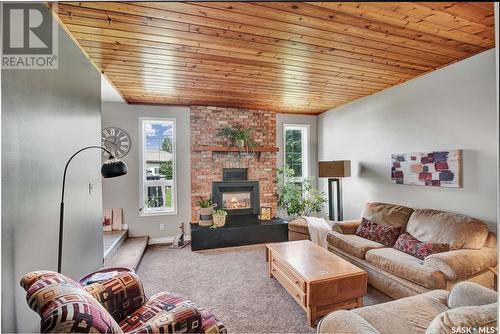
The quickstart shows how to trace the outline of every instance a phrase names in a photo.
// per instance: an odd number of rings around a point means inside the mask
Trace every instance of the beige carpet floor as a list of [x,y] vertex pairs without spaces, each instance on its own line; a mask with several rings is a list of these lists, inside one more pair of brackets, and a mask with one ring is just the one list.
[[[309,327],[305,313],[301,308],[275,279],[268,278],[264,245],[255,245],[197,252],[192,252],[189,247],[182,249],[172,249],[167,246],[148,246],[137,271],[144,285],[147,297],[159,291],[174,292],[184,296],[199,305],[212,311],[226,326],[229,333],[313,333],[316,329]],[[370,289],[364,300],[365,306],[389,301],[389,297],[374,289]]]

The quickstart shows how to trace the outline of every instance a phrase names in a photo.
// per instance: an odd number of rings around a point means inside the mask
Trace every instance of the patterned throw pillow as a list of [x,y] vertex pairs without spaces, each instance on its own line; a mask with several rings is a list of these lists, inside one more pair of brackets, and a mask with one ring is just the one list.
[[358,227],[355,234],[363,238],[371,240],[382,244],[389,247],[392,247],[396,241],[400,233],[400,226],[383,225],[370,221],[362,217],[362,223]]
[[443,243],[434,243],[422,242],[407,233],[402,233],[399,237],[394,245],[393,249],[394,248],[401,251],[423,260],[428,256],[432,254],[437,253],[445,252],[450,250],[450,245]]

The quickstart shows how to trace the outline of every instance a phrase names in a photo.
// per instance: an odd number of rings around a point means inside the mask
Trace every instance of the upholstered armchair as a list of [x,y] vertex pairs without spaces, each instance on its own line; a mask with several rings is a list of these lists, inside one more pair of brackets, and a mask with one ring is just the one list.
[[41,318],[41,333],[48,333],[63,332],[67,333],[82,332],[119,333],[226,333],[226,328],[212,313],[198,307],[192,302],[174,294],[163,292],[156,294],[148,300],[145,295],[142,284],[136,274],[132,272],[122,273],[108,280],[84,286],[61,274],[49,271],[37,271],[26,274],[21,280],[20,284],[27,292],[27,300],[29,307],[39,314]]

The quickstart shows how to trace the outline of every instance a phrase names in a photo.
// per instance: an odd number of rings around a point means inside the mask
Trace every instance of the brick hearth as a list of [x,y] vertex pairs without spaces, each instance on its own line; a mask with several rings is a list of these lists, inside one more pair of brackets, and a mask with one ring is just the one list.
[[[197,202],[200,196],[207,198],[211,195],[213,181],[222,181],[222,168],[248,168],[248,180],[258,180],[260,184],[260,207],[271,207],[274,216],[277,208],[276,189],[276,153],[270,152],[262,152],[259,160],[256,154],[240,154],[236,152],[225,152],[195,151],[191,150],[191,196],[192,221],[198,221]],[[272,147],[276,146],[276,116],[275,112],[268,111],[231,108],[192,106],[190,120],[191,148],[199,146],[222,146],[226,144],[216,135],[219,128],[240,125],[246,127],[251,127],[255,129],[254,136],[255,140],[259,146]]]

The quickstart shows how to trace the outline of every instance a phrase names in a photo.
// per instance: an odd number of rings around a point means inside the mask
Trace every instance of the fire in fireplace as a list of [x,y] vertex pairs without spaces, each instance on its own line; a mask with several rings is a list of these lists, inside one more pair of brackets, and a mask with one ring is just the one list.
[[234,193],[226,192],[222,194],[222,204],[223,209],[228,210],[246,209],[251,208],[251,192],[240,192]]
[[219,208],[225,209],[228,213],[228,215],[235,215],[250,214],[257,215],[260,209],[259,190],[259,181],[250,181],[246,179],[247,172],[246,169],[237,168],[231,169],[228,168],[223,170],[223,181],[219,182],[212,182],[212,188],[213,200]]

